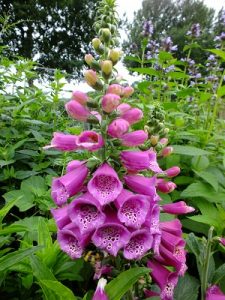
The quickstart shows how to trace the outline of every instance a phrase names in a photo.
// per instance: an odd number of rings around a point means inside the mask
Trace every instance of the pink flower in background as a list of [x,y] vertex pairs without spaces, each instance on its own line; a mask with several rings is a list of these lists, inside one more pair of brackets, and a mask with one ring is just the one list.
[[83,131],[77,138],[77,144],[78,148],[91,151],[95,151],[103,147],[104,143],[104,141],[101,135],[93,131]]
[[101,204],[102,205],[108,204],[109,203],[116,199],[117,197],[121,192],[123,187],[121,181],[120,181],[118,176],[114,169],[108,164],[104,163],[96,170],[88,184],[88,190],[92,196],[96,198]]
[[55,132],[53,135],[53,139],[51,140],[51,144],[44,147],[42,148],[45,149],[54,148],[58,150],[65,151],[74,151],[78,149],[76,142],[77,140],[77,136],[75,135],[66,134],[58,132]]
[[219,238],[219,242],[224,246],[225,246],[225,238]]
[[134,92],[134,89],[130,86],[128,86],[124,88],[123,91],[123,97],[127,98],[131,96]]
[[124,257],[129,260],[136,259],[134,260],[141,259],[141,258],[145,253],[151,249],[152,243],[152,237],[148,229],[142,229],[140,230],[134,231],[131,235],[131,237],[128,244],[125,246],[124,251]]
[[167,213],[172,214],[186,214],[195,211],[195,209],[193,207],[189,206],[183,201],[178,201],[178,202],[166,204],[162,206],[162,210]]
[[120,103],[120,96],[119,96],[115,94],[110,94],[110,93],[103,96],[102,101],[102,108],[105,112],[110,113],[116,109]]
[[108,134],[109,135],[114,138],[119,138],[123,136],[129,129],[129,124],[126,120],[119,118],[118,118],[114,120],[109,124],[107,132]]
[[140,121],[143,117],[143,113],[140,109],[136,108],[132,108],[128,110],[125,110],[127,111],[121,113],[120,117],[124,119],[129,122],[130,125],[132,125]]
[[108,94],[115,94],[119,96],[122,96],[123,92],[123,87],[119,84],[113,84],[109,85],[109,86],[106,92]]
[[58,228],[61,229],[67,225],[71,223],[71,221],[68,215],[68,206],[63,206],[65,207],[60,207],[55,209],[51,209],[51,213],[55,221]]
[[73,91],[72,95],[72,99],[77,101],[78,102],[82,105],[85,105],[87,103],[88,99],[88,98],[87,94],[81,91]]
[[121,139],[122,145],[129,147],[134,147],[142,145],[147,139],[148,138],[148,134],[144,131],[142,130],[139,130],[135,131],[122,135],[120,139]]
[[209,287],[208,288],[206,292],[206,299],[204,300],[225,300],[225,294],[223,294],[219,287],[217,285],[213,285]]
[[105,288],[106,283],[107,283],[106,279],[102,278],[101,278],[98,283],[97,288],[92,299],[93,300],[109,300],[108,296],[107,295],[104,290]]
[[77,101],[76,100],[72,100],[68,102],[67,102],[65,106],[65,108],[69,116],[71,116],[73,119],[84,122],[87,121],[88,116],[90,115],[90,111],[84,106]]
[[55,203],[59,206],[60,206],[67,202],[67,199],[77,194],[82,189],[83,185],[84,182],[88,174],[88,168],[84,165],[83,165],[68,173],[63,176],[58,178],[54,178],[52,182],[52,188],[51,195]]
[[127,111],[131,109],[131,106],[130,105],[126,103],[123,103],[119,105],[116,110],[119,114],[125,113]]
[[87,162],[86,161],[78,160],[72,160],[74,161],[70,161],[67,166],[66,169],[66,171],[67,173],[74,170],[83,165]]

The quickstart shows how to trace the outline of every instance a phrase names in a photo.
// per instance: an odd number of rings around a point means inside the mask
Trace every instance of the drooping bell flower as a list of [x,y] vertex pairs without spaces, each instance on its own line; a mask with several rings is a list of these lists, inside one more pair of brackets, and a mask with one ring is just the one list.
[[117,215],[119,220],[123,223],[128,227],[134,228],[137,229],[141,227],[141,226],[145,221],[148,211],[150,207],[150,203],[148,198],[145,195],[135,195],[131,196],[125,200],[118,210],[118,214]]
[[95,292],[93,296],[92,300],[109,300],[109,299],[104,289],[105,289],[105,286],[107,282],[106,279],[102,278],[98,281],[98,284]]
[[140,259],[141,259],[144,254],[151,249],[152,243],[152,237],[150,233],[147,229],[143,229],[135,231],[131,234],[131,237],[128,243],[124,248],[124,252],[123,253],[125,258],[130,260],[135,259],[135,260]]
[[131,233],[126,229],[126,227],[122,225],[117,221],[109,222],[106,221],[104,224],[97,228],[92,237],[92,241],[96,247],[106,251],[107,252],[111,255],[116,256],[118,252],[121,248],[125,247],[129,241]]
[[92,151],[95,151],[103,147],[104,143],[102,136],[94,131],[83,131],[77,138],[77,146],[81,149]]
[[132,171],[141,171],[149,169],[156,173],[158,173],[162,172],[157,162],[156,153],[153,151],[148,150],[146,151],[122,151],[120,155],[120,156],[122,163],[127,170]]
[[89,240],[88,236],[86,235],[81,235],[81,234],[78,228],[72,225],[73,226],[68,226],[68,229],[64,228],[63,229],[58,231],[57,235],[57,239],[59,243],[61,249],[69,255],[72,259],[76,259],[81,257],[84,249],[87,244],[88,244]]
[[177,219],[173,219],[175,220],[160,222],[160,228],[161,230],[172,234],[176,236],[181,237],[182,235],[182,227],[181,222]]
[[102,107],[103,111],[108,112],[106,113],[110,113],[115,110],[120,103],[120,96],[119,96],[115,94],[107,93],[109,94],[105,94],[102,99]]
[[85,105],[87,103],[88,99],[88,98],[87,94],[81,91],[73,91],[72,95],[72,99],[77,101],[78,102],[82,105]]
[[121,103],[117,108],[116,110],[120,115],[131,109],[131,106],[129,104],[125,103]]
[[77,144],[76,146],[77,136],[75,135],[66,134],[58,132],[54,132],[53,137],[52,141],[51,139],[51,144],[44,147],[42,148],[45,149],[54,148],[58,150],[65,151],[73,151],[78,149]]
[[104,205],[109,203],[116,199],[121,192],[123,187],[123,186],[117,174],[113,168],[108,164],[107,163],[103,163],[94,173],[92,178],[87,185],[89,193],[99,201],[101,205]]
[[119,195],[115,200],[114,203],[117,209],[119,209],[127,199],[134,195],[132,192],[126,189],[122,189],[122,191]]
[[141,145],[147,140],[148,136],[148,134],[143,130],[138,130],[136,131],[135,131],[128,133],[125,134],[120,138],[123,146],[132,147],[140,146]]
[[151,275],[151,276],[160,288],[161,290],[160,296],[161,300],[173,300],[174,290],[177,284],[178,280],[178,274],[174,272],[171,272],[155,260],[149,260],[147,264],[148,267],[152,270]]
[[166,213],[173,214],[186,214],[195,211],[195,209],[193,207],[189,206],[183,201],[178,201],[178,202],[166,204],[162,206],[162,211]]
[[113,84],[109,85],[109,86],[106,92],[108,94],[115,94],[119,96],[121,96],[123,93],[123,87],[119,84]]
[[136,193],[142,194],[145,195],[150,196],[152,201],[156,201],[160,199],[156,193],[156,187],[155,189],[156,182],[156,178],[154,177],[149,178],[139,175],[127,175],[123,177],[126,184],[130,189]]
[[83,165],[87,162],[83,160],[73,160],[69,162],[66,168],[66,171],[67,173],[74,170]]
[[102,213],[99,202],[93,197],[88,193],[86,193],[81,196],[73,200],[70,204],[68,210],[68,214],[72,222],[79,227],[81,234],[83,234],[94,231],[95,229],[96,228],[103,224],[103,223],[105,219],[105,215]]
[[129,122],[130,125],[132,125],[140,121],[143,117],[143,113],[140,109],[136,108],[132,108],[128,110],[121,114],[120,117],[124,119]]
[[84,165],[82,165],[74,170],[70,172],[69,172],[63,176],[58,178],[54,178],[52,184],[52,188],[51,195],[56,205],[60,206],[66,203],[67,199],[77,194],[82,189],[83,185],[84,182],[88,174],[88,168]]
[[109,124],[107,132],[108,134],[109,135],[114,138],[118,138],[122,137],[124,133],[126,133],[129,129],[129,123],[125,120],[121,118],[118,118],[114,120]]
[[83,122],[87,121],[88,116],[90,115],[90,111],[84,106],[77,101],[76,100],[72,100],[68,102],[67,102],[65,106],[65,108],[69,116],[73,117],[72,118],[77,120]]
[[127,98],[131,96],[134,92],[134,89],[130,86],[128,86],[124,88],[123,91],[123,97]]
[[61,229],[67,225],[71,223],[71,221],[68,215],[68,206],[63,206],[65,207],[55,208],[57,209],[52,208],[51,211],[51,213],[55,221],[58,228]]
[[156,186],[157,190],[158,190],[163,193],[167,193],[166,194],[171,192],[176,188],[176,184],[172,182],[168,181],[170,182],[163,180],[165,179],[157,179],[157,183]]
[[217,285],[213,285],[209,287],[208,288],[206,292],[206,299],[204,300],[225,300],[225,294],[223,294],[219,287]]
[[159,226],[160,222],[160,209],[158,203],[154,201],[151,201],[150,206],[150,208],[147,214],[145,224],[144,222],[144,226],[148,227],[151,234],[157,234],[161,233]]
[[173,177],[177,176],[180,172],[180,168],[178,166],[174,166],[164,171],[164,173],[165,173],[167,177]]

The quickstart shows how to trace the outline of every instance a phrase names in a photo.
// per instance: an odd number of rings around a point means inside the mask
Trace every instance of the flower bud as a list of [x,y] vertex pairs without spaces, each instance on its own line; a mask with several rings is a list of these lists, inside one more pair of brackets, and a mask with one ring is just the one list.
[[109,94],[111,93],[104,95],[102,99],[102,108],[105,112],[110,113],[116,109],[120,102],[120,98],[119,96],[115,94]]
[[173,177],[177,176],[180,172],[180,168],[178,166],[174,166],[164,171],[165,174],[169,177]]
[[100,47],[101,43],[101,42],[99,38],[95,38],[92,40],[92,44],[95,50],[96,50]]
[[167,157],[167,156],[171,155],[171,154],[173,151],[173,147],[167,146],[169,147],[165,147],[162,151],[161,154],[163,157]]
[[85,57],[85,61],[90,67],[91,65],[91,64],[94,59],[94,57],[90,54],[86,54]]
[[119,84],[113,84],[109,85],[109,86],[106,92],[106,93],[110,93],[115,94],[119,96],[121,96],[123,93],[123,87]]
[[104,60],[106,61],[102,61],[101,64],[101,69],[104,77],[105,76],[107,78],[109,78],[112,72],[112,61],[108,60]]
[[123,93],[123,97],[127,98],[131,96],[134,92],[134,91],[133,87],[129,86],[128,86],[124,88]]
[[109,55],[108,59],[109,58],[112,62],[114,66],[119,60],[121,55],[121,51],[115,49],[111,49]]
[[126,120],[119,118],[114,120],[109,124],[107,132],[108,134],[109,135],[114,138],[119,138],[123,136],[129,129],[129,124]]
[[131,106],[130,105],[126,103],[124,103],[120,104],[117,108],[117,110],[120,115],[126,112],[131,109]]
[[86,93],[79,91],[73,91],[72,95],[72,99],[77,101],[78,102],[82,105],[85,105],[88,99],[88,97]]
[[152,146],[153,146],[157,145],[159,138],[159,136],[151,135],[150,139]]
[[176,184],[172,182],[168,181],[170,182],[168,182],[163,179],[157,179],[157,183],[156,186],[157,190],[158,190],[163,193],[169,193],[173,191],[176,187]]
[[140,109],[136,108],[132,108],[130,109],[125,112],[121,114],[121,117],[128,121],[130,124],[131,125],[136,123],[141,120],[143,116],[143,112]]
[[109,299],[104,290],[105,288],[106,283],[107,283],[106,279],[102,278],[101,278],[98,283],[97,288],[92,299],[93,300],[109,300]]
[[163,145],[167,145],[168,143],[168,139],[166,138],[162,138],[162,140],[161,138],[159,142]]
[[178,202],[166,204],[162,206],[162,210],[166,213],[173,214],[186,214],[195,211],[195,209],[193,207],[189,206],[183,201],[178,201]]
[[111,33],[109,29],[110,28],[104,28],[100,30],[101,33],[101,37],[104,42],[107,43],[110,41],[111,37]]
[[67,102],[65,106],[65,108],[68,114],[69,115],[73,118],[79,121],[81,121],[85,122],[90,114],[89,110],[88,110],[82,105],[77,101],[76,100],[72,100],[68,102]]
[[99,80],[95,71],[93,70],[87,70],[84,75],[86,81],[88,85],[89,85],[93,88],[97,90],[101,90],[103,86],[102,85],[101,81]]

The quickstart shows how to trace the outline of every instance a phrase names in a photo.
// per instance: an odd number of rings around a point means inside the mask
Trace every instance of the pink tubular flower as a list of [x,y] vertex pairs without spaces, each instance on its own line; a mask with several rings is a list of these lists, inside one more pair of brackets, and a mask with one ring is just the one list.
[[122,118],[129,122],[130,125],[134,124],[138,122],[142,119],[143,115],[143,113],[140,109],[136,108],[132,108],[122,113],[120,116]]
[[68,214],[72,222],[79,227],[81,234],[83,234],[94,231],[95,229],[96,228],[103,224],[105,217],[101,210],[100,205],[96,199],[92,197],[89,193],[86,193],[72,201],[69,206],[68,210]]
[[155,186],[156,182],[156,178],[154,177],[149,178],[139,175],[127,175],[123,177],[126,184],[130,189],[136,193],[142,194],[145,195],[150,196],[153,202],[154,201],[159,200],[157,193],[156,195],[156,190]]
[[208,288],[206,292],[206,299],[204,300],[225,300],[225,296],[217,285],[213,285],[209,287]]
[[64,207],[53,209],[51,209],[51,213],[55,221],[58,228],[61,229],[70,223],[71,223],[71,221],[68,215],[68,206],[64,206]]
[[119,96],[115,94],[107,93],[109,94],[104,95],[102,99],[102,108],[105,112],[110,113],[115,110],[120,103],[120,96]]
[[101,278],[98,283],[97,288],[92,299],[93,300],[109,300],[108,296],[107,295],[104,290],[105,288],[106,283],[107,283],[106,279],[102,278]]
[[172,182],[168,181],[170,182],[168,182],[163,179],[157,179],[157,183],[156,186],[157,190],[158,190],[163,193],[169,193],[173,191],[176,187],[176,184]]
[[189,206],[183,201],[178,201],[178,202],[166,204],[162,206],[162,210],[166,213],[173,214],[186,214],[195,211],[195,209],[193,207]]
[[65,106],[66,110],[68,114],[69,115],[74,119],[78,120],[79,121],[85,122],[90,114],[89,110],[77,101],[73,100],[67,102]]
[[121,137],[122,145],[129,147],[133,147],[141,145],[147,140],[148,136],[148,135],[145,131],[141,130],[136,130],[138,131],[135,131],[128,133],[125,134]]
[[162,150],[161,155],[164,157],[166,157],[170,155],[173,151],[173,147],[167,146],[169,147],[166,147]]
[[76,146],[77,136],[75,135],[66,134],[62,133],[56,132],[53,135],[53,139],[51,140],[51,144],[44,147],[42,148],[45,149],[54,148],[58,150],[65,151],[73,151],[78,149],[77,144]]
[[103,147],[104,143],[104,141],[101,135],[93,131],[84,131],[78,136],[77,141],[77,146],[81,149],[83,149],[91,151],[95,151]]
[[160,296],[161,300],[173,300],[174,289],[176,286],[178,281],[178,277],[177,273],[171,272],[159,263],[156,261],[151,260],[147,262],[147,266],[152,269],[151,275],[155,282],[157,283],[161,290]]
[[151,206],[149,211],[148,212],[144,226],[148,227],[151,234],[160,234],[161,236],[161,230],[160,232],[159,226],[160,220],[159,222],[160,214],[160,209],[158,203],[154,202],[151,202]]
[[113,268],[112,266],[108,265],[102,265],[102,262],[98,261],[97,261],[94,266],[95,272],[93,279],[95,280],[100,279],[102,275],[105,275],[110,274]]
[[67,173],[74,170],[83,165],[87,162],[86,161],[74,160],[72,161],[70,161],[67,166],[66,169],[66,171]]
[[73,196],[79,192],[82,189],[83,185],[88,173],[88,168],[84,165],[81,166],[59,178],[54,178],[52,184],[52,188],[51,195],[55,203],[59,206],[63,205],[65,203],[69,197]]
[[123,93],[123,87],[119,84],[112,84],[111,86],[110,84],[106,92],[108,94],[115,94],[119,96],[121,96]]
[[97,228],[95,232],[92,237],[92,240],[96,247],[98,247],[106,251],[111,255],[116,256],[119,250],[125,246],[129,242],[130,236],[130,232],[122,225],[118,222],[114,221],[115,222],[105,222],[105,224]]
[[141,226],[145,221],[150,205],[149,200],[146,196],[142,195],[133,195],[126,199],[121,206],[118,211],[118,219],[128,227],[131,227],[137,229],[141,227]]
[[120,115],[131,109],[131,106],[130,105],[126,103],[123,103],[121,104],[117,107],[117,111]]
[[103,163],[94,173],[92,178],[87,185],[89,193],[99,201],[101,205],[104,205],[109,203],[116,199],[117,197],[121,192],[123,187],[121,181],[120,181],[118,176],[114,169],[109,165],[107,163]]
[[152,237],[150,233],[147,229],[143,229],[135,231],[131,235],[131,237],[128,243],[124,248],[124,256],[125,258],[130,260],[135,259],[135,260],[139,259],[151,248],[152,244]]
[[178,166],[174,166],[164,171],[165,174],[169,177],[173,177],[177,176],[180,172],[180,168]]
[[88,97],[86,93],[79,91],[73,91],[72,95],[72,99],[77,101],[78,102],[82,105],[85,105],[87,103],[88,99]]
[[159,167],[156,158],[156,153],[153,151],[148,151],[150,150],[146,151],[122,151],[120,155],[120,156],[122,163],[127,170],[132,171],[141,171],[149,169],[156,173],[162,172],[162,171]]
[[160,222],[160,228],[161,230],[172,234],[176,236],[181,237],[182,235],[182,228],[181,230],[182,226],[181,223],[178,219],[174,219],[174,220],[162,222]]
[[109,124],[107,132],[108,134],[109,135],[114,138],[119,138],[125,133],[129,130],[129,124],[126,120],[119,118],[114,120]]
[[124,88],[123,91],[123,97],[127,98],[131,96],[134,92],[134,89],[130,86],[128,86]]
[[219,242],[224,246],[225,246],[225,238],[219,238]]
[[84,248],[88,243],[88,237],[80,234],[79,229],[73,226],[68,226],[68,229],[65,228],[59,231],[58,230],[57,239],[58,241],[61,249],[65,252],[73,259],[80,258],[84,249]]

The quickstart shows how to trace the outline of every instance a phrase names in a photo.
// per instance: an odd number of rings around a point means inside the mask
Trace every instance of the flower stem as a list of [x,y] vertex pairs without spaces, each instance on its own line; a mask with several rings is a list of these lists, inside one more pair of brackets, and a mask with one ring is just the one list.
[[204,260],[202,269],[201,280],[201,300],[204,300],[205,298],[205,294],[207,289],[208,281],[209,264],[211,256],[211,251],[212,241],[213,241],[212,239],[214,227],[212,226],[211,226],[208,233],[208,238],[205,250],[204,256]]

